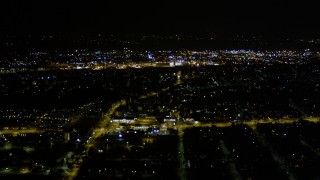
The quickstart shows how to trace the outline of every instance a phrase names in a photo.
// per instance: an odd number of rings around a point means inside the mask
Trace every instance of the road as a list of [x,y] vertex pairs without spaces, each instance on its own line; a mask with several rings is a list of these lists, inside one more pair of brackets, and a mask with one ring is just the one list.
[[78,175],[80,168],[83,162],[82,159],[83,158],[87,155],[90,148],[95,146],[97,141],[95,140],[99,137],[104,134],[108,133],[109,131],[110,130],[108,125],[109,125],[111,118],[115,111],[118,107],[126,104],[126,102],[125,100],[121,100],[112,104],[110,109],[107,112],[102,120],[92,132],[91,136],[89,138],[88,142],[85,146],[85,152],[83,152],[79,161],[74,164],[72,169],[69,171],[68,175],[68,179],[73,180],[71,179],[75,179]]
[[220,140],[219,143],[225,156],[225,158],[229,163],[229,170],[231,174],[232,175],[234,180],[240,180],[242,179],[240,173],[239,173],[234,160],[231,156],[230,154],[231,154],[229,150],[225,144],[223,140]]
[[[37,134],[42,133],[49,130],[50,129],[42,129],[32,128],[24,129],[20,129],[17,127],[13,127],[10,129],[4,129],[0,130],[0,134],[7,135],[17,136],[19,134]],[[52,130],[51,128],[50,130]]]

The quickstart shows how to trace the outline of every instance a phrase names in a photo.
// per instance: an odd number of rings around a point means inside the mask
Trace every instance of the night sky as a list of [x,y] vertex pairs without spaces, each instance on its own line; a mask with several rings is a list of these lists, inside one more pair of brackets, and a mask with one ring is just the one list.
[[272,33],[281,31],[291,33],[316,33],[320,31],[318,17],[320,17],[320,12],[315,2],[302,1],[298,2],[286,0],[235,1],[221,0],[204,1],[202,0],[187,1],[179,0],[151,0],[147,1],[121,0],[91,0],[83,1],[33,0],[10,0],[10,1],[0,1],[1,24],[0,29],[5,32],[20,33],[56,32],[69,33],[132,32],[149,32],[154,33],[177,32],[185,33],[209,31],[218,32],[255,32]]

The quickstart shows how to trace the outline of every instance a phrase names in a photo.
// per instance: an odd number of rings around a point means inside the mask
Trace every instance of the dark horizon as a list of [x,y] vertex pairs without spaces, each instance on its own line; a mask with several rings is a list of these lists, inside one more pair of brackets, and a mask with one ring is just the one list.
[[191,2],[186,2],[179,0],[173,2],[167,0],[150,2],[128,1],[82,2],[70,1],[66,2],[52,1],[19,1],[1,2],[1,20],[2,24],[0,30],[5,33],[20,34],[37,34],[41,33],[68,34],[121,33],[119,34],[134,33],[199,33],[205,32],[240,33],[256,33],[272,35],[281,33],[288,34],[300,34],[317,35],[320,29],[317,20],[319,14],[314,3],[309,3],[305,1],[301,3],[285,1],[267,1],[253,2],[243,1],[239,2],[231,1],[221,1],[210,3],[201,1]]

